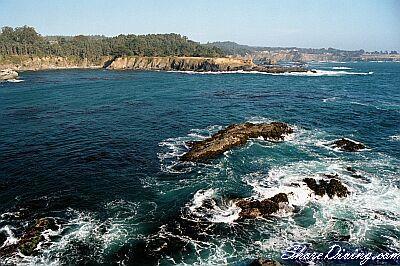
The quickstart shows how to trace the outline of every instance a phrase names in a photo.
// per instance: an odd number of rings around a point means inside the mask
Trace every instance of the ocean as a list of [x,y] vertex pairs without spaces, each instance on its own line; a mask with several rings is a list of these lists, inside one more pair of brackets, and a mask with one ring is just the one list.
[[[84,70],[29,71],[20,73],[21,82],[0,82],[0,244],[2,248],[12,245],[40,218],[54,218],[58,228],[45,231],[33,255],[15,254],[2,257],[3,263],[29,264],[152,265],[247,265],[255,258],[269,258],[291,265],[281,259],[282,251],[297,243],[307,243],[313,250],[325,251],[334,243],[350,249],[361,248],[374,252],[400,252],[400,64],[371,62],[310,64],[316,73],[271,74],[253,73],[221,73],[215,74],[171,72]],[[296,131],[278,143],[255,139],[207,163],[183,163],[178,158],[188,150],[187,142],[203,139],[232,123],[285,121]],[[273,215],[267,219],[237,220],[239,211],[231,199],[251,197],[263,200],[280,192],[289,193],[290,209]],[[316,197],[301,181],[306,177],[321,178],[325,174],[336,174],[352,193],[345,198]],[[325,144],[344,137],[366,144],[367,149],[353,153],[331,149]],[[349,171],[348,167],[357,170],[357,175]]]

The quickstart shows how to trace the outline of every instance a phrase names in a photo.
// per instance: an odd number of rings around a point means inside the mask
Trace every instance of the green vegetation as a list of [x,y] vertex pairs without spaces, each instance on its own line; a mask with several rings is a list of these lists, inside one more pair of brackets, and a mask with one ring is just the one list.
[[119,35],[115,37],[93,36],[86,36],[80,35],[72,37],[70,36],[58,36],[44,37],[37,33],[35,29],[27,26],[14,28],[10,27],[3,27],[0,34],[0,57],[5,58],[16,55],[23,56],[55,56],[85,58],[92,61],[98,60],[104,56],[174,56],[216,57],[225,55],[219,48],[202,45],[178,34],[170,33],[172,34],[126,35]]
[[358,57],[366,52],[363,50],[349,51],[331,48],[321,48],[317,49],[311,48],[286,47],[262,47],[243,45],[238,44],[234,42],[226,41],[224,42],[219,42],[207,43],[206,46],[212,47],[216,47],[226,54],[231,55],[241,55],[252,54],[258,52],[266,51],[271,52],[277,52],[288,51],[297,53],[318,54],[326,54],[328,53],[336,56],[340,56],[346,59],[347,58]]
[[257,47],[254,47],[246,45],[241,45],[234,42],[229,41],[225,41],[223,42],[217,42],[207,43],[206,46],[212,47],[216,47],[220,49],[225,53],[231,55],[241,55],[243,56],[247,54],[251,54],[253,52],[257,50]]

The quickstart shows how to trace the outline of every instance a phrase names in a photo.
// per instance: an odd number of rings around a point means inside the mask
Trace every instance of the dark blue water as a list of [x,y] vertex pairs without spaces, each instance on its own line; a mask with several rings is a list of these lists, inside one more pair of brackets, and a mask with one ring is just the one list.
[[[367,63],[327,64],[312,65],[318,74],[290,75],[236,74],[206,74],[89,70],[69,70],[22,72],[19,83],[0,83],[0,214],[0,228],[8,235],[8,243],[17,239],[37,218],[55,217],[61,226],[58,232],[52,232],[36,256],[21,257],[17,255],[7,258],[7,262],[27,262],[65,264],[107,264],[123,262],[133,264],[241,264],[260,256],[279,259],[281,250],[297,242],[311,243],[315,249],[323,249],[336,241],[354,247],[362,246],[374,251],[400,251],[400,163],[400,63]],[[247,121],[256,122],[285,121],[295,128],[295,133],[282,143],[253,140],[244,147],[235,149],[206,165],[185,164],[179,163],[179,156],[186,151],[185,142],[204,138],[230,124]],[[282,191],[290,193],[293,210],[265,220],[236,222],[238,209],[227,199],[242,197],[264,198]],[[307,188],[289,186],[293,182],[300,182],[305,177],[320,177],[325,173],[337,173],[353,194],[345,199],[328,199],[312,196]],[[363,142],[369,149],[353,154],[328,149],[324,143],[344,137]],[[364,178],[354,178],[346,169],[347,165],[355,168]],[[351,69],[335,69],[331,67],[347,67]]]

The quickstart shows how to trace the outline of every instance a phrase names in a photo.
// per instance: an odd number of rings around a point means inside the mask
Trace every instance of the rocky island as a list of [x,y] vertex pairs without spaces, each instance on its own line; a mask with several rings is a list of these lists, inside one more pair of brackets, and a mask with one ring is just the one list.
[[184,161],[201,161],[216,157],[217,156],[222,154],[232,148],[237,146],[244,145],[248,139],[261,137],[267,140],[278,141],[283,140],[285,135],[293,133],[293,129],[288,126],[287,124],[279,122],[274,122],[270,123],[265,123],[255,124],[251,123],[237,124],[233,124],[224,129],[219,131],[212,136],[202,141],[188,143],[190,150],[180,158]]

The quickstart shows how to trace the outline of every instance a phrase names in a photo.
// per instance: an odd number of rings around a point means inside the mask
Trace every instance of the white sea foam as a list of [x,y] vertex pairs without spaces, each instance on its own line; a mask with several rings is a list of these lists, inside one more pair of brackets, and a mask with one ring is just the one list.
[[217,203],[217,190],[213,189],[209,189],[205,190],[200,190],[195,193],[192,202],[187,205],[187,209],[189,210],[189,217],[186,218],[195,219],[206,220],[210,222],[217,223],[232,223],[239,218],[240,209],[231,201],[226,201],[222,200]]
[[[347,161],[341,157],[326,157],[313,161],[302,161],[282,166],[272,167],[268,174],[256,173],[245,176],[244,181],[253,188],[256,197],[265,198],[270,197],[279,192],[287,193],[292,204],[309,208],[314,205],[319,206],[312,211],[316,222],[308,227],[299,226],[294,216],[289,216],[286,221],[282,220],[278,221],[277,227],[282,226],[282,230],[268,239],[257,242],[263,250],[279,250],[298,242],[307,242],[325,237],[332,237],[336,234],[340,234],[336,228],[338,221],[349,224],[344,234],[349,234],[350,242],[361,245],[364,240],[368,239],[367,235],[381,226],[393,226],[399,229],[400,223],[397,218],[400,214],[399,205],[392,203],[400,200],[399,187],[394,184],[399,168],[388,170],[398,164],[398,160],[389,156],[371,151],[371,153],[360,153],[358,161]],[[302,182],[302,178],[309,177],[321,178],[326,173],[339,174],[339,178],[351,190],[351,195],[343,199],[328,199],[326,196],[322,198],[314,195]],[[322,132],[311,132],[301,129],[297,139],[291,142],[296,145],[310,146],[314,143],[323,143],[328,136]],[[358,170],[354,173],[345,170],[350,164]],[[272,229],[268,227],[264,229],[270,233]],[[293,183],[298,183],[301,185],[293,187]],[[396,239],[389,236],[388,239]],[[397,243],[393,241],[393,246]]]
[[[239,251],[241,257],[245,256],[254,257],[255,252],[275,252],[283,249],[294,243],[303,242],[310,242],[343,237],[348,238],[350,243],[362,246],[378,228],[389,226],[400,229],[400,222],[397,218],[400,214],[399,205],[393,202],[399,202],[399,187],[397,183],[400,162],[395,158],[373,151],[352,154],[332,152],[326,144],[339,137],[318,129],[308,130],[294,125],[290,125],[296,129],[286,140],[285,144],[307,153],[306,158],[283,164],[269,158],[256,158],[252,167],[268,165],[269,170],[261,169],[242,176],[242,181],[252,189],[253,193],[252,198],[259,199],[265,199],[282,192],[288,194],[290,204],[288,209],[275,215],[275,219],[263,221],[257,224],[255,230],[264,236],[268,236]],[[192,201],[186,205],[187,212],[185,218],[216,223],[226,223],[231,225],[233,230],[239,230],[242,225],[234,222],[240,210],[230,201],[223,202],[223,197],[218,194],[221,189],[214,188],[196,191]],[[324,178],[324,174],[338,174],[338,177],[351,193],[347,198],[336,198],[320,197],[315,195],[302,180],[307,177],[312,177],[318,180]],[[210,264],[226,261],[233,254],[224,252],[225,247],[234,248],[239,240],[234,237],[210,236],[215,242],[209,242],[195,245],[198,253],[205,248],[211,252],[207,259],[198,258],[199,263]],[[201,180],[210,179],[211,185],[221,172],[230,176],[235,177],[235,170],[228,167],[231,159],[228,155],[214,168],[201,169]],[[254,123],[271,122],[271,119],[262,117],[251,117],[246,120]],[[394,235],[388,235],[387,239],[394,247],[398,247],[399,242]],[[210,131],[206,134],[192,134],[189,138],[201,139],[214,133]],[[283,145],[271,145],[270,149],[280,149]],[[253,140],[249,143],[262,143],[262,140]],[[356,172],[347,170],[348,165],[354,168]],[[305,226],[302,219],[310,219]],[[244,149],[252,147],[248,144]],[[304,216],[303,212],[310,212]],[[348,158],[350,154],[352,159]]]
[[167,71],[169,72],[189,74],[211,75],[226,74],[260,74],[264,75],[283,76],[307,76],[312,77],[329,76],[333,76],[356,75],[371,75],[375,72],[355,72],[343,71],[321,70],[315,70],[304,72],[292,72],[276,73],[272,73],[256,71],[247,71],[239,70],[237,71],[221,71],[215,72],[209,71],[205,72],[187,71]]
[[11,79],[7,80],[7,82],[14,83],[24,82],[23,81],[25,80],[17,79]]
[[[259,241],[260,247],[265,250],[279,250],[298,242],[305,242],[339,234],[336,230],[336,224],[341,220],[349,225],[344,233],[350,236],[350,242],[361,245],[371,231],[381,226],[393,226],[399,228],[400,224],[396,217],[400,214],[399,206],[392,203],[399,200],[399,188],[390,184],[381,182],[381,178],[370,173],[363,172],[371,178],[372,182],[368,183],[361,183],[344,170],[348,163],[339,159],[334,160],[303,162],[289,165],[285,167],[273,168],[267,177],[247,177],[246,182],[254,188],[256,194],[262,197],[269,197],[280,191],[289,194],[289,201],[309,209],[312,203],[318,207],[312,210],[316,223],[306,227],[300,226],[294,217],[290,216],[286,221],[280,220],[276,226],[282,228],[269,239]],[[310,190],[302,186],[298,187],[292,187],[287,184],[295,182],[301,182],[302,178],[320,173],[333,173],[340,173],[340,178],[351,191],[351,195],[343,199],[332,199],[310,196]],[[381,158],[372,162],[367,160],[359,163],[358,168],[371,163],[381,168],[385,159]],[[278,182],[272,187],[268,180]],[[264,229],[270,231],[268,227]]]
[[329,98],[324,98],[322,101],[325,103],[329,102],[333,102],[337,100],[339,98],[335,97],[331,97]]
[[7,237],[5,241],[1,247],[0,245],[0,248],[2,248],[9,245],[15,244],[19,241],[18,240],[15,236],[13,232],[14,228],[8,225],[4,226],[5,227],[0,228],[0,232],[5,232],[7,235]]
[[192,170],[193,163],[187,162],[183,162],[179,161],[179,157],[181,156],[189,150],[187,143],[193,141],[201,141],[215,133],[223,127],[215,124],[206,128],[200,129],[192,129],[187,135],[183,137],[169,138],[163,141],[158,144],[161,149],[161,151],[157,153],[159,160],[160,160],[161,170],[168,173],[186,173]]
[[[362,144],[361,142],[348,138],[339,138],[341,139],[336,139],[329,141],[321,141],[316,143],[317,146],[321,147],[337,152],[344,152],[338,147],[333,147],[332,144],[334,142],[343,139],[353,142],[356,144]],[[360,151],[370,151],[371,149],[366,147],[362,149],[357,150]]]
[[392,141],[400,141],[400,136],[398,133],[397,135],[393,135],[388,138]]
[[[136,203],[123,200],[115,200],[104,205],[105,209],[109,211],[111,216],[105,220],[100,220],[94,213],[77,211],[69,208],[66,212],[73,216],[71,220],[61,225],[57,231],[47,230],[41,233],[45,240],[39,244],[37,248],[41,253],[37,256],[26,256],[19,252],[16,256],[7,258],[5,263],[15,264],[40,265],[59,265],[63,262],[59,261],[68,257],[75,256],[76,252],[74,252],[76,243],[83,243],[90,251],[89,258],[97,263],[102,264],[105,253],[111,248],[125,242],[134,233],[135,219],[137,217],[139,205]],[[51,239],[52,236],[58,236],[57,242]],[[141,215],[147,215],[155,210],[150,210],[150,212]],[[11,232],[10,236],[14,237]],[[9,241],[16,241],[11,239]]]
[[339,67],[332,67],[333,70],[350,70],[353,68],[341,66]]
[[302,72],[294,72],[282,73],[272,74],[270,75],[275,75],[294,76],[308,76],[313,77],[313,76],[317,77],[322,76],[336,76],[355,75],[371,75],[374,73],[372,72],[355,72],[341,71],[321,70],[312,70],[314,71]]

